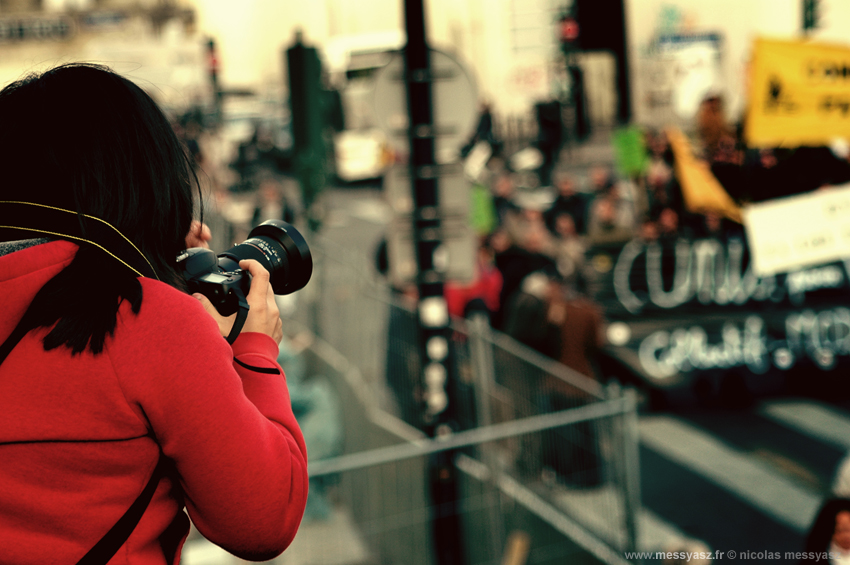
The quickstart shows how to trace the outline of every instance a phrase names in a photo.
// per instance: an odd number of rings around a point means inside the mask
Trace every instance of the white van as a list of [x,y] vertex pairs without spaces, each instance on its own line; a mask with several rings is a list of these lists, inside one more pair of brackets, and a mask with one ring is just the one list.
[[406,41],[405,33],[399,31],[339,36],[329,39],[321,49],[331,87],[340,90],[345,121],[345,129],[335,135],[334,144],[336,175],[342,182],[354,182],[382,178],[394,158],[382,130],[378,128],[373,105],[374,76],[376,71],[388,63],[394,54],[402,48]]

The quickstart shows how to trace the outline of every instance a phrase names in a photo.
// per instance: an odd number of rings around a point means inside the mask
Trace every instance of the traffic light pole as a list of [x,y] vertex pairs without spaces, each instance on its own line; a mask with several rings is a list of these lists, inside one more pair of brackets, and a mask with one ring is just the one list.
[[218,76],[219,72],[219,63],[217,54],[215,40],[209,39],[207,43],[207,62],[208,74],[212,91],[214,120],[216,124],[220,124],[222,119],[222,103],[223,95]]
[[[423,0],[404,0],[407,41],[405,49],[405,79],[407,90],[410,158],[409,167],[414,207],[412,220],[414,244],[418,268],[417,284],[419,293],[418,312],[420,335],[420,350],[423,361],[424,421],[426,428],[432,436],[451,432],[452,421],[451,414],[457,409],[451,391],[454,384],[453,357],[449,329],[449,316],[444,293],[444,273],[439,260],[442,238],[438,188],[439,184],[439,168],[435,160],[435,138],[430,57],[426,37]],[[463,563],[463,551],[458,508],[459,491],[453,452],[433,456],[429,463],[429,482],[432,507],[432,532],[437,562],[443,565],[457,565]]]
[[316,48],[304,45],[301,34],[297,31],[294,44],[286,50],[286,56],[293,140],[293,164],[302,190],[303,206],[310,229],[314,231],[319,228],[319,219],[313,206],[326,184],[327,168],[327,150],[324,135],[325,120],[323,115],[321,79],[321,63]]

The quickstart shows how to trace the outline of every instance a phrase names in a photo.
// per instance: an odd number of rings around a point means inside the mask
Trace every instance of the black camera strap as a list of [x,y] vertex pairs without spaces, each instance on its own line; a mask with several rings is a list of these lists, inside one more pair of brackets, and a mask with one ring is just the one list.
[[37,234],[67,239],[78,243],[91,245],[99,249],[131,270],[139,276],[158,279],[153,267],[141,251],[125,236],[112,225],[96,217],[46,205],[19,201],[0,201],[0,235],[5,239],[28,239]]
[[[165,458],[160,454],[158,462],[146,486],[124,514],[102,538],[78,561],[76,565],[106,565],[119,549],[128,539],[141,519],[151,500],[160,480],[165,474]],[[30,329],[26,319],[22,318],[9,336],[0,347],[0,366],[8,356]]]
[[238,308],[234,322],[230,332],[226,339],[229,344],[233,344],[243,328],[249,312],[250,307],[247,301],[247,298],[242,291],[235,293],[238,300]]
[[128,539],[141,519],[151,500],[161,478],[165,475],[166,461],[165,457],[161,455],[147,484],[137,498],[124,514],[102,538],[78,561],[76,565],[106,565]]

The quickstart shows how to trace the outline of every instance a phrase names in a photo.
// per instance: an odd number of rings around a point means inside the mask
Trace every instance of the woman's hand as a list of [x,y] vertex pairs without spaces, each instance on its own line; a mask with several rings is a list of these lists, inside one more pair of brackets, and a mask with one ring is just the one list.
[[[270,276],[267,270],[258,262],[254,260],[244,260],[239,263],[239,267],[251,274],[252,278],[249,292],[246,298],[250,308],[247,318],[241,332],[255,332],[267,334],[279,344],[283,336],[280,315],[270,283]],[[205,309],[218,324],[222,336],[228,336],[235,320],[236,314],[225,317],[220,314],[206,297],[197,293],[193,295],[201,302]]]

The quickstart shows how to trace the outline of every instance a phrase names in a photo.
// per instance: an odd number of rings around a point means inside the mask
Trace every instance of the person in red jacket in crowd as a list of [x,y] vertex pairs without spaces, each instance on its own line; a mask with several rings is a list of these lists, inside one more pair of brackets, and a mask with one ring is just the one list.
[[[13,83],[0,91],[0,227],[0,391],[0,562],[19,565],[52,563],[177,564],[191,521],[206,538],[241,558],[260,561],[276,557],[290,544],[300,524],[308,493],[307,456],[304,441],[292,411],[285,377],[276,360],[283,329],[266,270],[254,260],[239,263],[252,275],[247,321],[232,346],[224,339],[235,320],[221,316],[204,296],[188,294],[175,259],[182,249],[209,239],[209,233],[193,227],[194,201],[191,163],[159,107],[139,86],[103,67],[70,63]],[[31,233],[16,220],[20,209],[36,215],[49,210],[89,228],[98,225],[117,230],[148,264],[153,275],[141,276],[126,266],[125,257],[85,237],[76,238],[60,228]],[[151,495],[129,528],[120,520],[146,493]]]
[[447,281],[444,290],[448,310],[451,315],[460,318],[467,317],[475,311],[485,314],[488,318],[499,309],[499,302],[503,279],[499,270],[495,267],[494,258],[494,251],[490,242],[490,237],[485,237],[481,242],[477,250],[474,279],[465,283],[454,281]]

